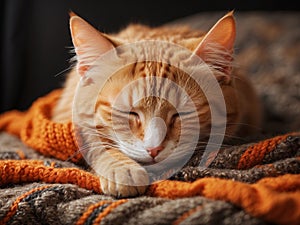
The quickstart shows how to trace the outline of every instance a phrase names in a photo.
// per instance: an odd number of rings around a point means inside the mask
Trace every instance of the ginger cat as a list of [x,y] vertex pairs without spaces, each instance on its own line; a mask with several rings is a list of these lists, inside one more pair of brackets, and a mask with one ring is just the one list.
[[[99,136],[94,135],[91,139],[85,140],[88,145],[94,142],[97,148],[93,149],[88,149],[83,153],[100,180],[102,190],[106,194],[118,197],[136,196],[144,193],[150,181],[149,174],[143,166],[164,163],[168,156],[175,152],[174,161],[180,161],[182,157],[195,141],[188,138],[194,134],[200,131],[197,141],[201,143],[207,141],[212,129],[212,114],[208,98],[195,80],[190,78],[188,74],[171,65],[161,62],[141,61],[133,64],[123,66],[110,77],[98,94],[94,112],[97,118],[95,128]],[[225,126],[225,139],[232,137],[248,135],[256,131],[260,126],[261,115],[259,101],[250,82],[243,76],[234,72],[232,67],[234,44],[236,33],[235,20],[231,11],[223,17],[206,33],[186,27],[164,27],[152,28],[141,25],[131,25],[117,34],[108,35],[99,32],[77,15],[71,13],[70,28],[77,59],[76,67],[68,75],[62,96],[53,112],[53,120],[57,122],[64,122],[72,120],[72,105],[77,86],[80,81],[89,85],[86,78],[94,63],[108,52],[116,50],[120,46],[144,40],[158,40],[170,42],[183,47],[204,61],[213,74],[222,93],[225,104],[226,121],[217,126]],[[193,103],[193,107],[186,103],[181,94],[174,89],[174,83],[182,87]],[[125,86],[139,79],[143,80],[126,89]],[[115,104],[116,99],[121,97],[119,105]],[[155,96],[145,94],[155,91]],[[86,101],[89,101],[91,96],[86,95]],[[120,52],[116,51],[116,54],[127,54]],[[162,49],[163,54],[168,54]]]

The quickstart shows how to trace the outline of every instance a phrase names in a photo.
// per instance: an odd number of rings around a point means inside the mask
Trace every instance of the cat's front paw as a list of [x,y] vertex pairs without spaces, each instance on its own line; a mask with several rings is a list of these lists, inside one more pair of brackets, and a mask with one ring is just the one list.
[[138,165],[123,165],[115,168],[110,168],[109,171],[106,171],[105,176],[100,177],[101,188],[104,194],[110,195],[121,198],[124,197],[132,197],[144,194],[146,190],[149,183],[149,177],[147,171],[142,167]]

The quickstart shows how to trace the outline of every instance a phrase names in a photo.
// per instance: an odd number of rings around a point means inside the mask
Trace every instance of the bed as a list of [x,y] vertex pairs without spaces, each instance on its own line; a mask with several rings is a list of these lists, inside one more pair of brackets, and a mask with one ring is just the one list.
[[[254,83],[264,106],[264,125],[262,130],[254,136],[241,140],[223,148],[207,168],[201,170],[192,160],[187,166],[175,174],[168,180],[152,184],[148,189],[145,195],[133,198],[118,199],[102,194],[99,181],[86,167],[80,154],[76,154],[76,142],[71,129],[72,124],[56,124],[51,121],[51,110],[60,94],[60,90],[56,90],[36,100],[26,112],[10,111],[0,115],[0,224],[246,224],[299,224],[300,218],[300,42],[300,14],[296,12],[240,12],[234,13],[237,21],[236,68],[244,71]],[[207,29],[225,13],[216,11],[215,13],[202,13],[174,21],[170,24],[187,24],[196,28]]]

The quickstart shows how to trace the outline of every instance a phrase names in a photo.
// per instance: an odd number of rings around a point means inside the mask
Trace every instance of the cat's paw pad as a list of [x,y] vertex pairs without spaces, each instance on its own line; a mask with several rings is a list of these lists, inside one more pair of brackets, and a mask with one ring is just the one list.
[[149,177],[147,171],[143,167],[135,165],[129,165],[127,166],[121,166],[117,168],[111,169],[107,171],[105,176],[100,177],[101,188],[104,194],[111,195],[117,197],[132,197],[144,194],[146,190],[149,183]]

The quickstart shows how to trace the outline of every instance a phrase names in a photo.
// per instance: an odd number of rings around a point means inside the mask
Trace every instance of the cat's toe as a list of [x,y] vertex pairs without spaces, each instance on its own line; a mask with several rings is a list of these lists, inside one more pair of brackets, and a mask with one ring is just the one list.
[[124,168],[124,167],[117,170],[112,171],[105,177],[100,177],[101,188],[104,194],[105,194],[121,198],[126,197],[132,197],[144,194],[146,190],[149,183],[149,177],[146,171],[141,167],[130,167]]
[[147,186],[132,186],[122,185],[118,185],[116,189],[116,193],[115,196],[119,198],[129,197],[133,197],[138,196],[144,194],[147,188]]

